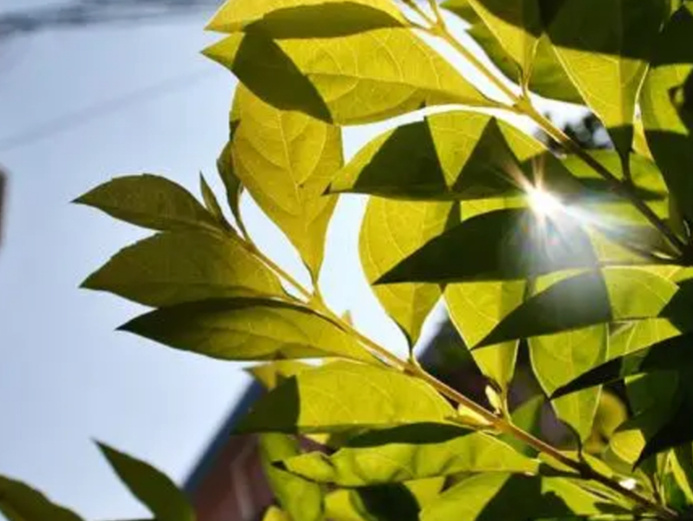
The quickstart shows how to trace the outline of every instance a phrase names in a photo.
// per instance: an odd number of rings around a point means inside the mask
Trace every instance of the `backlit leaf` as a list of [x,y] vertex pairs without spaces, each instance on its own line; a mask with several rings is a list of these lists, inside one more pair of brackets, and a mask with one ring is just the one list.
[[409,29],[389,28],[338,38],[291,39],[274,41],[257,34],[235,34],[207,49],[204,54],[230,69],[254,94],[275,107],[286,110],[298,110],[322,120],[344,125],[365,123],[389,118],[428,106],[455,103],[460,104],[483,105],[486,99],[448,63]]
[[[370,197],[360,233],[360,258],[368,281],[372,283],[396,264],[420,247],[431,238],[440,234],[446,227],[450,214],[455,207],[453,203],[421,202],[410,202]],[[385,309],[406,335],[411,347],[415,344],[419,336],[422,325],[429,313],[441,296],[441,289],[435,284],[395,284],[374,287],[374,292]]]
[[238,432],[260,432],[265,431],[288,432],[332,432],[373,427],[388,427],[417,422],[441,422],[454,414],[454,409],[436,392],[424,382],[390,369],[339,361],[302,373],[289,379],[258,401],[238,427]]
[[641,99],[642,119],[649,147],[663,174],[670,189],[682,212],[689,220],[693,218],[693,178],[690,174],[690,166],[693,162],[693,87],[693,3],[681,7],[667,23],[656,44],[653,59],[647,79],[642,89]]
[[165,178],[148,174],[117,177],[97,187],[75,200],[76,203],[94,207],[116,218],[142,227],[168,231],[203,228],[210,230],[219,230],[219,222],[192,195],[179,185]]
[[601,513],[600,505],[601,499],[592,495],[574,483],[564,478],[552,478],[532,477],[499,473],[489,473],[475,476],[464,480],[442,494],[438,499],[422,511],[421,521],[496,521],[500,520],[513,521],[523,521],[527,519],[558,518],[568,518],[597,515]]
[[380,483],[399,482],[466,472],[537,472],[537,462],[522,455],[506,444],[491,436],[480,432],[475,432],[452,425],[438,424],[417,424],[367,433],[351,439],[346,446],[329,456],[319,452],[312,452],[282,461],[283,465],[290,471],[314,481],[348,487],[361,487]]
[[442,283],[468,281],[513,280],[536,276],[558,270],[594,267],[597,262],[588,237],[576,222],[567,218],[560,221],[560,228],[549,220],[543,220],[527,209],[498,210],[470,218],[433,239],[380,278],[377,283],[412,282],[438,282]]
[[261,521],[291,521],[286,514],[282,510],[275,506],[270,506],[266,511]]
[[200,172],[200,188],[205,207],[216,219],[219,223],[220,227],[230,231],[231,229],[226,220],[220,205],[213,191],[202,174]]
[[322,196],[333,176],[342,165],[342,143],[339,129],[296,112],[284,112],[269,106],[242,86],[236,92],[232,119],[238,123],[231,144],[231,150],[235,174],[260,206],[284,232],[297,249],[315,279],[323,260],[325,236],[328,224],[337,200],[335,196]]
[[230,0],[223,4],[208,24],[207,29],[219,32],[228,33],[244,30],[249,32],[258,31],[275,38],[308,38],[337,36],[351,34],[379,28],[406,26],[406,21],[394,3],[388,0]]
[[54,503],[43,494],[20,481],[0,475],[0,514],[6,517],[8,521],[83,521],[80,517],[71,511]]
[[246,370],[269,391],[274,388],[282,382],[290,377],[316,367],[296,360],[279,360],[251,367]]
[[141,241],[120,251],[101,268],[85,280],[81,286],[90,289],[108,291],[136,302],[151,306],[165,306],[198,300],[239,296],[280,295],[284,293],[279,280],[262,262],[250,253],[234,237],[191,231],[184,231],[159,234]]
[[597,114],[609,130],[613,142],[622,157],[626,157],[631,147],[633,136],[633,124],[637,96],[646,72],[651,48],[665,15],[665,6],[662,0],[565,0],[549,27],[549,34],[557,54],[566,71],[593,112]]
[[224,360],[270,360],[280,358],[344,357],[366,361],[373,361],[372,356],[348,334],[326,319],[301,306],[269,299],[235,298],[188,303],[159,309],[138,317],[119,328],[179,349],[189,351]]
[[232,142],[235,131],[236,124],[232,124],[231,140],[226,144],[217,160],[217,167],[218,173],[225,187],[228,205],[239,227],[243,226],[242,216],[240,210],[240,200],[243,189],[242,183],[235,173],[233,162]]
[[300,454],[299,442],[289,435],[276,433],[266,433],[259,436],[260,455],[264,472],[272,491],[280,504],[293,521],[320,521],[324,519],[323,489],[319,485],[277,467],[272,463],[296,456]]
[[166,476],[149,464],[112,448],[104,444],[98,443],[100,450],[118,476],[136,498],[142,502],[159,521],[194,521],[196,517],[193,509],[184,493]]

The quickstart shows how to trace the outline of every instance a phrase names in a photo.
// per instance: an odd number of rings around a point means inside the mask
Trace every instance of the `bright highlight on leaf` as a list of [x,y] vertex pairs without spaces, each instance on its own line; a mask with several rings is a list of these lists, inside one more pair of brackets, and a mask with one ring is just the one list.
[[530,187],[528,191],[528,202],[533,211],[540,216],[550,218],[558,216],[564,209],[564,208],[559,199],[550,193],[539,187]]

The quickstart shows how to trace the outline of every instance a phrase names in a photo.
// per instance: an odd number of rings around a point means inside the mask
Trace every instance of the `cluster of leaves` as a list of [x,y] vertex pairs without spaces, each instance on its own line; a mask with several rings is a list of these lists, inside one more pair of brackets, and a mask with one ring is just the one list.
[[[683,0],[448,0],[442,4],[384,0],[228,0],[207,27],[227,35],[204,53],[232,71],[239,80],[230,116],[230,138],[217,163],[229,212],[201,177],[202,204],[179,185],[152,174],[117,178],[80,197],[77,201],[158,233],[119,252],[83,283],[86,288],[107,291],[154,309],[121,327],[165,345],[224,360],[261,360],[251,371],[268,389],[237,428],[239,433],[260,433],[266,473],[278,500],[266,519],[299,521],[602,518],[684,518],[693,502],[693,293],[693,3]],[[349,192],[369,195],[359,242],[363,269],[379,301],[414,348],[426,317],[440,299],[488,383],[489,410],[431,376],[411,357],[402,361],[326,307],[318,289],[326,231],[339,196]],[[118,474],[160,521],[193,520],[192,510],[168,481],[144,464],[105,449]],[[294,245],[311,276],[312,287],[303,287],[255,246],[243,223],[239,202],[244,193],[253,199]],[[542,397],[509,410],[508,393],[520,348],[528,350],[531,367],[554,413],[575,434],[572,450],[560,450],[542,440],[535,413]],[[586,150],[547,120],[531,103],[537,96],[586,105],[603,123],[614,149]],[[5,479],[0,486],[0,508],[11,520],[76,519],[21,484]],[[623,382],[629,414],[598,453],[587,449],[603,385]],[[412,112],[419,116],[380,135],[344,164],[340,128],[392,118]],[[551,148],[505,121],[499,111],[531,119],[553,144]],[[483,78],[472,84],[440,51],[447,45],[469,62]],[[307,452],[296,438],[300,434],[324,447]],[[478,44],[488,61],[471,50]]]

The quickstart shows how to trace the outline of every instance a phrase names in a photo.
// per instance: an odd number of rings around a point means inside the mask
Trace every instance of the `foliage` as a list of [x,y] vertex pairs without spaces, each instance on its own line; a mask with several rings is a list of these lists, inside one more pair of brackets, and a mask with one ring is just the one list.
[[[268,390],[237,428],[238,433],[261,433],[263,465],[278,500],[265,519],[321,520],[473,520],[687,518],[693,503],[693,4],[687,0],[450,0],[441,3],[385,0],[228,0],[207,27],[226,35],[203,53],[230,70],[239,80],[230,116],[230,137],[217,162],[228,210],[201,177],[202,202],[172,181],[150,175],[119,177],[94,189],[76,201],[157,233],[118,253],[83,283],[86,288],[104,290],[154,308],[122,328],[178,349],[226,360],[264,361],[250,371]],[[327,229],[338,199],[354,192],[369,196],[359,244],[365,277],[413,350],[405,361],[361,333],[324,303],[319,286]],[[413,352],[424,320],[441,298],[474,363],[487,380],[486,400],[477,400],[440,381],[422,367]],[[159,521],[193,520],[192,508],[172,483],[148,465],[102,445],[117,474]],[[257,248],[243,222],[242,197],[251,197],[285,234],[302,259],[313,284],[304,287]],[[3,477],[0,483],[0,510],[12,521],[79,518],[25,485]],[[583,127],[561,131],[536,108],[537,96],[584,105],[593,114]],[[344,163],[342,127],[386,120],[390,127]],[[527,360],[543,396],[513,399],[519,359]],[[541,419],[544,407],[572,433],[569,442],[554,444]],[[512,125],[510,115],[533,122],[540,140]],[[477,71],[473,82],[459,71],[452,50]],[[601,120],[612,145],[587,140]]]

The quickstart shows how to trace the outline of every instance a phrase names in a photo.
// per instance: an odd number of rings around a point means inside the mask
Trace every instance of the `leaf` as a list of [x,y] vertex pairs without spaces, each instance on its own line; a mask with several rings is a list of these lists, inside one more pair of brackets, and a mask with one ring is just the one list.
[[385,119],[430,106],[453,103],[475,105],[485,105],[486,99],[446,61],[407,28],[388,28],[337,38],[290,39],[274,41],[257,34],[235,34],[205,50],[204,54],[228,68],[257,96],[275,107],[285,110],[298,110],[319,119],[341,125],[360,124]]
[[352,501],[358,511],[362,516],[370,521],[419,521],[419,506],[411,490],[402,484],[395,484],[386,484],[360,488],[352,491]]
[[231,140],[225,146],[217,160],[217,167],[218,173],[226,189],[227,203],[239,227],[244,228],[240,207],[240,198],[243,190],[243,186],[239,178],[235,173],[233,163],[232,145],[233,135],[235,132],[236,124],[232,124]]
[[264,33],[273,38],[306,38],[342,36],[384,27],[400,27],[408,24],[393,2],[386,0],[285,0],[278,2],[274,0],[234,0],[225,2],[207,25],[206,29],[219,32],[230,33],[243,30],[249,32],[255,31]]
[[200,188],[206,209],[215,217],[221,227],[229,231],[233,230],[228,224],[225,218],[222,210],[218,202],[214,193],[208,184],[201,172],[200,175]]
[[561,396],[597,385],[614,382],[629,376],[648,373],[655,371],[673,371],[693,365],[693,361],[690,356],[690,351],[693,340],[693,335],[685,334],[664,340],[646,348],[637,350],[610,360],[583,373],[578,377],[562,386],[554,392],[554,396]]
[[6,517],[8,521],[83,521],[80,517],[71,511],[54,503],[41,493],[22,482],[0,475],[0,514]]
[[214,231],[219,231],[218,222],[190,193],[175,183],[165,178],[148,174],[117,177],[99,186],[75,200],[74,202],[96,208],[118,219],[146,228],[171,231],[201,228]]
[[373,363],[373,358],[353,337],[337,327],[330,321],[301,306],[269,299],[234,298],[188,303],[159,309],[137,317],[119,328],[176,348],[224,360],[268,360],[283,358],[345,357]]
[[558,192],[580,190],[580,185],[552,154],[537,141],[524,135],[510,125],[487,115],[463,111],[450,111],[427,116],[424,120],[403,125],[381,135],[361,149],[330,185],[330,192],[346,192],[365,193],[403,199],[470,200],[521,195],[528,186],[534,184],[537,164],[548,162],[553,166],[542,175],[543,185]]
[[548,518],[573,518],[577,516],[587,516],[598,515],[602,512],[600,508],[601,500],[567,479],[532,477],[499,473],[489,473],[471,477],[454,486],[442,494],[439,499],[423,510],[421,517],[421,521],[443,521],[464,520],[491,521],[504,520],[509,521]]
[[597,272],[589,271],[565,278],[528,298],[523,304],[512,311],[478,345],[494,345],[499,342],[560,332],[583,327],[616,321],[633,320],[666,316],[670,309],[669,304],[678,291],[676,284],[654,273],[632,268],[606,268]]
[[480,432],[475,432],[452,425],[438,424],[413,424],[391,429],[370,432],[351,439],[346,446],[329,456],[320,452],[312,452],[284,460],[282,464],[288,470],[313,481],[332,484],[342,487],[360,487],[383,483],[402,482],[438,476],[444,476],[465,472],[494,472],[498,471],[527,473],[536,472],[538,466],[536,462],[520,454],[506,444],[491,436]]
[[685,96],[688,91],[688,100],[693,99],[690,94],[693,86],[693,46],[691,42],[693,27],[693,5],[689,3],[681,7],[668,22],[657,40],[648,77],[642,89],[641,100],[642,118],[648,145],[679,207],[687,219],[693,220],[693,182],[690,173],[690,166],[693,162],[693,127],[691,120],[693,105],[685,102]]
[[232,118],[237,124],[231,147],[235,174],[262,209],[286,235],[298,251],[315,280],[318,275],[323,259],[325,237],[329,221],[337,201],[336,197],[322,196],[333,176],[342,165],[342,143],[339,129],[296,112],[283,112],[264,103],[245,88],[239,87],[235,96]]
[[[422,202],[407,202],[381,198],[370,197],[361,229],[359,247],[362,266],[369,283],[373,282],[408,255],[412,253],[428,240],[445,230],[451,212],[455,209],[454,203]],[[441,296],[441,291],[438,286],[429,284],[400,284],[374,287],[374,292],[385,309],[406,335],[409,345],[413,346],[417,341],[424,321]]]
[[324,517],[323,491],[320,485],[285,471],[273,465],[273,463],[300,454],[299,444],[296,439],[284,434],[272,433],[266,433],[259,436],[259,443],[262,466],[271,488],[275,496],[292,521],[321,521]]
[[193,231],[159,233],[122,250],[82,283],[82,287],[110,292],[139,303],[151,306],[165,306],[212,298],[267,295],[278,296],[284,294],[281,284],[275,275],[256,257],[240,244],[236,238]]
[[[513,424],[524,431],[539,437],[541,436],[541,424],[543,407],[545,402],[544,396],[540,394],[530,398],[517,407],[511,414]],[[500,435],[500,439],[505,442],[519,452],[528,456],[533,457],[537,455],[537,451],[531,447],[523,443],[513,436],[508,434]]]
[[263,515],[262,521],[291,521],[287,515],[280,509],[275,506],[270,506],[265,512],[264,517]]
[[[582,373],[607,359],[608,351],[608,329],[606,325],[597,325],[556,334],[534,337],[528,340],[531,364],[535,375],[545,393],[550,396],[559,387]],[[559,419],[571,426],[582,441],[586,440],[591,432],[600,397],[600,388],[583,391],[574,395],[552,399],[551,404]]]
[[673,453],[671,460],[673,474],[679,487],[684,493],[688,503],[693,503],[693,449],[691,444],[687,444],[676,448]]
[[664,3],[659,0],[565,0],[549,27],[548,32],[560,61],[580,93],[594,113],[598,115],[608,129],[613,142],[621,157],[627,157],[633,140],[633,124],[637,97],[646,73],[650,51],[665,15]]
[[193,509],[184,493],[166,476],[149,464],[118,451],[102,443],[98,443],[99,448],[115,472],[135,497],[142,502],[159,521],[194,521],[196,517]]
[[348,362],[339,361],[297,375],[289,379],[258,401],[238,427],[237,432],[335,432],[359,428],[388,427],[417,422],[440,422],[455,413],[452,407],[436,392],[424,382],[393,370]]
[[[522,302],[524,295],[525,281],[510,281],[508,282],[478,282],[451,284],[446,286],[444,295],[450,319],[468,347],[475,345],[489,333],[508,313]],[[503,343],[481,350],[472,350],[471,354],[482,373],[498,384],[506,392],[514,373],[518,342],[512,341]]]
[[282,382],[290,377],[300,373],[304,371],[313,369],[316,367],[306,363],[294,360],[278,360],[276,361],[251,367],[246,370],[268,390],[273,389]]
[[381,277],[376,283],[415,282],[437,282],[442,283],[470,281],[514,280],[537,276],[559,270],[594,267],[597,262],[588,237],[577,222],[567,218],[561,220],[560,228],[549,220],[543,220],[527,209],[493,211],[473,217],[454,227],[433,239]]
[[540,15],[538,0],[477,0],[469,0],[476,13],[494,35],[505,50],[518,65],[523,72],[524,77],[528,80],[531,73],[534,57],[538,44],[538,40],[542,32],[542,23]]

